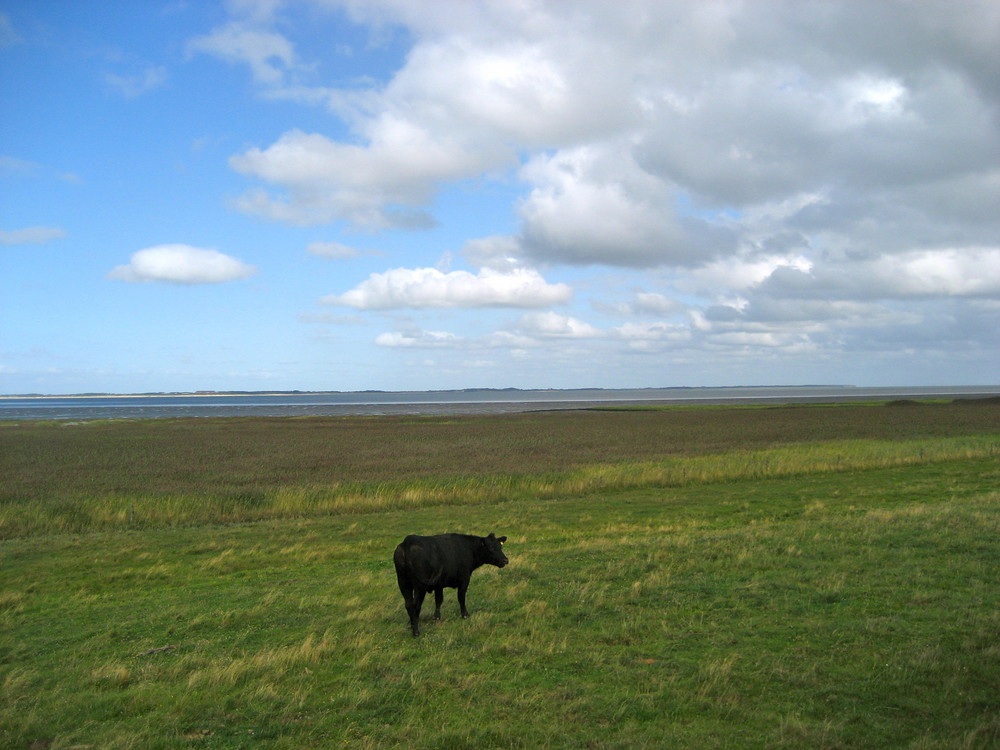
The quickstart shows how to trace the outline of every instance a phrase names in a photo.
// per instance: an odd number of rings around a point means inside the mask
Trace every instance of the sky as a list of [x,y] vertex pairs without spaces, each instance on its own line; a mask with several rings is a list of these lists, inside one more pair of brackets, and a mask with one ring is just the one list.
[[980,385],[1000,383],[1000,3],[990,0],[272,0],[202,1],[0,0],[0,394],[214,390],[390,390],[834,384],[869,385]]

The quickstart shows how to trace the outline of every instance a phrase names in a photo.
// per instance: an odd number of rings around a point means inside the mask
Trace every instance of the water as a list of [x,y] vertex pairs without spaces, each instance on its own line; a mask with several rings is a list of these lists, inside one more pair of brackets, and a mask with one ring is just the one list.
[[493,414],[556,409],[575,409],[606,405],[651,405],[677,403],[778,403],[880,400],[902,398],[968,398],[1000,395],[1000,386],[884,387],[873,388],[842,386],[785,386],[777,387],[543,390],[481,390],[413,392],[383,392],[192,394],[103,396],[0,397],[0,420],[72,420],[199,417],[278,416],[416,415]]

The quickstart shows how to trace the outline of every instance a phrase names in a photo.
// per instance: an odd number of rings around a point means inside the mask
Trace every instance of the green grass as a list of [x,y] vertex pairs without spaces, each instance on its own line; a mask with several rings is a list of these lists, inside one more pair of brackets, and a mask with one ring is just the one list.
[[[6,443],[83,474],[33,478],[27,461],[1,480],[4,518],[31,504],[42,515],[0,544],[0,746],[13,748],[644,747],[743,748],[991,748],[1000,745],[1000,426],[992,407],[934,405],[911,409],[860,407],[746,411],[722,409],[674,412],[529,415],[487,420],[312,420],[113,423],[73,427],[38,424],[1,428]],[[391,550],[405,534],[447,530],[508,534],[509,567],[477,571],[469,592],[470,621],[460,620],[453,591],[447,592],[443,619],[412,639],[392,569]],[[279,492],[324,493],[307,434],[349,436],[372,431],[342,464],[374,465],[378,431],[407,457],[385,454],[379,477],[345,474],[332,480],[370,494],[370,503],[305,506],[251,524],[246,518],[271,509]],[[150,494],[154,500],[222,507],[211,479],[237,476],[249,445],[271,446],[257,453],[259,499],[238,505],[228,526],[177,510],[138,522],[145,481],[179,472],[191,441],[216,452],[216,469],[201,464]],[[96,521],[92,510],[109,489],[137,506],[130,528]],[[141,436],[155,443],[165,466],[120,469],[143,450]],[[46,499],[19,495],[31,484],[48,487],[59,512],[43,513]],[[421,474],[414,454],[441,456],[439,474]],[[73,534],[60,531],[70,508],[89,504]],[[519,457],[530,444],[548,446],[549,460]],[[483,461],[450,455],[465,446],[482,452]],[[408,432],[424,442],[409,448],[391,435]],[[109,452],[98,470],[80,458]],[[815,439],[792,425],[799,416],[815,431]],[[288,467],[281,481],[265,479],[281,463]],[[764,423],[776,414],[790,435]],[[453,492],[429,498],[433,486]]]

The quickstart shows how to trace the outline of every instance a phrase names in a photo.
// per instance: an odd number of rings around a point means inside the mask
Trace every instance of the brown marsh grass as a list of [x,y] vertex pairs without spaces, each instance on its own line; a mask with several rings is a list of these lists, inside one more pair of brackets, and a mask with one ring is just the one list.
[[834,471],[960,455],[994,455],[1000,430],[1000,403],[917,404],[908,409],[876,404],[803,407],[636,410],[584,410],[461,418],[393,417],[361,418],[128,420],[69,424],[55,422],[0,425],[0,538],[38,533],[234,522],[500,501],[517,497],[552,497],[610,489],[775,476],[814,471]]

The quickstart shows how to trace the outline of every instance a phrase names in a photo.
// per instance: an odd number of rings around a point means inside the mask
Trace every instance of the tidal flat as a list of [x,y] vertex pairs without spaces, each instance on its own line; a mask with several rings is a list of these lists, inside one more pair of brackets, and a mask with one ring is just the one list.
[[[532,413],[484,417],[128,420],[74,424],[35,422],[0,426],[0,746],[16,748],[595,747],[991,748],[1000,737],[1000,404],[986,401],[743,408],[722,407]],[[405,534],[443,531],[506,534],[509,567],[476,571],[469,592],[470,621],[460,620],[453,591],[446,593],[443,619],[412,639],[392,568],[392,549]]]

